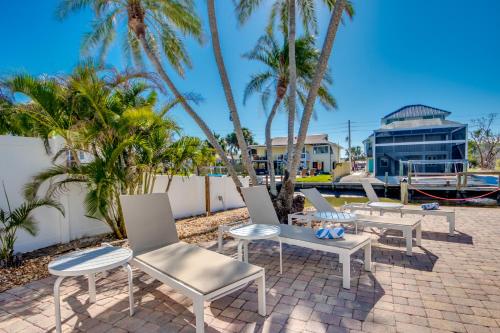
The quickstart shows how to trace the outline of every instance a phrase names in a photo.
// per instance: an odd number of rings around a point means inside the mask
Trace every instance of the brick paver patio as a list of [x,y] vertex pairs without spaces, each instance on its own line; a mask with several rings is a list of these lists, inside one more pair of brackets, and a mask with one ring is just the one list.
[[[422,248],[414,248],[414,257],[406,257],[403,239],[391,233],[379,234],[373,232],[373,272],[363,272],[360,262],[353,261],[352,289],[348,290],[341,289],[341,274],[337,256],[291,246],[284,246],[284,274],[280,276],[276,243],[269,241],[251,243],[250,262],[266,267],[268,317],[262,317],[257,314],[256,289],[254,285],[206,305],[205,318],[208,332],[430,332],[500,332],[500,209],[457,208],[457,237],[447,236],[447,225],[443,218],[424,217]],[[97,302],[89,306],[85,279],[66,279],[62,288],[63,331],[106,332],[194,332],[192,309],[190,300],[138,271],[134,271],[136,315],[128,317],[127,285],[125,272],[116,269],[97,281]],[[47,278],[0,294],[0,332],[41,332],[54,331],[54,308],[52,294],[53,278]],[[235,242],[227,242],[226,254],[235,255]],[[215,249],[215,243],[203,245]]]

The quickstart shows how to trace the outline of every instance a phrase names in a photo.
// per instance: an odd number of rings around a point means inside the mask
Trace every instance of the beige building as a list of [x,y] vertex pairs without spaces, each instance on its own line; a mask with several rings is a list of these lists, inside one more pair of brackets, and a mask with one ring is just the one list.
[[[309,169],[313,168],[320,172],[330,173],[336,163],[340,161],[340,152],[342,147],[337,144],[330,142],[327,134],[314,134],[306,137],[305,144],[301,158],[301,168]],[[277,137],[272,139],[273,152],[273,157],[276,174],[281,174],[286,166],[287,159],[287,137]],[[267,174],[267,154],[265,145],[249,145],[253,165],[258,174]]]

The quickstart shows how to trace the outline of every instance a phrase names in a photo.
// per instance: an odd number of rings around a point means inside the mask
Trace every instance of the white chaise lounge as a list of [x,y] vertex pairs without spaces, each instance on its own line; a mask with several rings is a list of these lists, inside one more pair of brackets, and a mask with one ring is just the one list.
[[280,225],[280,239],[282,243],[299,246],[311,249],[338,254],[340,263],[342,263],[343,277],[343,287],[350,290],[350,265],[351,255],[361,249],[365,251],[364,266],[366,271],[371,271],[371,239],[369,235],[363,235],[345,234],[344,239],[338,240],[329,240],[317,238],[313,229],[283,224],[280,224],[268,192],[266,186],[256,186],[241,189],[250,215],[251,223],[262,224]]
[[156,279],[170,286],[180,293],[192,299],[196,323],[196,333],[204,333],[204,302],[214,300],[246,286],[249,282],[256,281],[258,288],[258,314],[266,316],[265,285],[265,273],[263,268],[253,265],[241,262],[221,254],[179,241],[167,193],[150,194],[129,196],[125,195],[120,197],[130,246],[133,252],[133,258],[131,264]]
[[[397,213],[401,214],[401,218],[405,215],[433,216],[441,216],[446,217],[449,227],[449,235],[452,236],[455,234],[455,211],[447,209],[431,210],[425,210],[417,208],[410,208],[406,207],[398,208],[379,208],[371,207],[367,204],[349,204],[342,207],[343,210],[348,210],[352,212],[359,211],[369,211],[371,215],[372,211],[378,211],[381,216],[385,212],[390,212]],[[378,197],[371,184],[365,179],[363,179],[360,181],[363,187],[370,202],[378,202],[380,201]]]
[[[421,220],[395,217],[379,216],[358,215],[356,221],[348,222],[342,222],[348,224],[354,224],[357,232],[358,227],[374,227],[382,229],[398,230],[402,232],[406,242],[406,253],[410,256],[412,255],[413,235],[413,230],[415,230],[416,236],[416,245],[421,246]],[[315,208],[319,212],[337,212],[315,187],[310,189],[302,189],[301,191]],[[308,218],[311,220],[319,220],[311,214]]]

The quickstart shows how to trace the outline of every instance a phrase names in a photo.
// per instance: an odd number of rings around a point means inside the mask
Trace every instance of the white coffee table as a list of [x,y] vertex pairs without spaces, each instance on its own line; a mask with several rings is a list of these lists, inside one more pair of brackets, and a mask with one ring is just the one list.
[[234,227],[229,230],[229,234],[236,239],[238,239],[238,260],[243,261],[248,263],[248,243],[253,240],[275,239],[279,242],[280,264],[280,273],[282,273],[282,245],[280,237],[279,239],[280,232],[280,228],[278,225],[256,224],[246,224],[248,225]]
[[60,287],[61,283],[65,277],[86,275],[88,278],[89,302],[94,303],[96,299],[95,278],[95,274],[101,272],[122,266],[128,272],[130,316],[134,313],[133,305],[132,270],[128,263],[132,257],[132,251],[128,249],[124,248],[109,246],[102,246],[102,247],[73,252],[62,256],[49,263],[48,269],[51,274],[58,276],[55,282],[54,287],[55,314],[56,318],[56,332],[61,333],[60,296]]

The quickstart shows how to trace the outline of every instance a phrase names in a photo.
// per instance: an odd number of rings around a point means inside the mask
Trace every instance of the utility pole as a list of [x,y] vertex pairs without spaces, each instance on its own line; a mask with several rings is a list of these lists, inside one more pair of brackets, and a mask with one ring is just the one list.
[[351,169],[352,167],[352,158],[351,141],[351,122],[352,121],[348,120],[348,151],[349,161],[351,164]]

